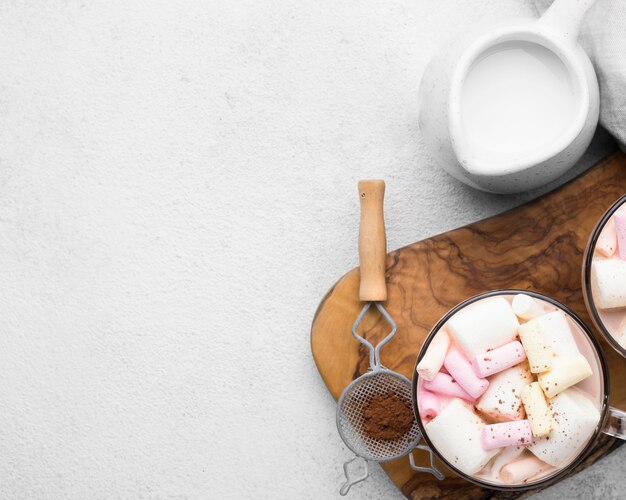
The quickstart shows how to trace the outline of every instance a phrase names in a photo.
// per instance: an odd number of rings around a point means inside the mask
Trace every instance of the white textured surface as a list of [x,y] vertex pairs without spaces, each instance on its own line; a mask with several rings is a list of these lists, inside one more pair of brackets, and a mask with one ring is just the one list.
[[[530,12],[528,1],[464,1],[182,2],[57,2],[3,0],[0,9],[0,498],[334,498],[342,477],[341,464],[349,455],[334,429],[334,404],[318,376],[309,351],[309,325],[316,306],[331,282],[357,262],[357,178],[381,175],[388,180],[387,217],[390,249],[497,212],[530,197],[502,198],[475,192],[431,167],[416,129],[416,87],[429,55],[445,35],[474,20]],[[353,498],[400,497],[378,469],[371,480],[354,488]]]

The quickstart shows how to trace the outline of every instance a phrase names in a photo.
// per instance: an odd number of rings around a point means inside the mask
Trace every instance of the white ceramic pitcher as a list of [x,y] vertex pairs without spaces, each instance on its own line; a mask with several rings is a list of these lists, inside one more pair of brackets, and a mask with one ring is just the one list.
[[[596,129],[599,113],[599,94],[596,76],[589,59],[577,40],[584,16],[595,0],[556,0],[539,20],[525,18],[499,23],[486,29],[474,29],[448,43],[433,57],[424,74],[419,90],[420,128],[424,139],[437,163],[457,179],[479,189],[500,193],[514,193],[541,186],[560,176],[577,162],[588,146]],[[488,95],[468,101],[467,93],[471,85],[480,90],[481,84],[472,83],[477,66],[491,55],[501,53],[499,60],[507,62],[502,55],[504,50],[524,51],[523,58],[536,52],[545,60],[536,64],[550,79],[565,85],[563,113],[552,108],[553,99],[547,94],[541,96],[543,100],[532,101],[534,89],[544,89],[542,85],[532,86],[521,83],[524,93],[530,95],[530,103],[539,109],[538,122],[518,122],[508,119],[485,121],[484,128],[492,133],[480,144],[473,136],[480,127],[474,127],[468,117],[470,112],[481,117],[481,106],[491,104],[496,113],[509,111],[508,107],[517,106],[522,116],[529,107],[517,100],[513,91],[493,104]],[[534,142],[526,144],[524,135],[507,134],[507,127],[514,129],[518,124],[533,137]],[[498,71],[497,59],[490,59],[488,71]],[[552,134],[543,134],[542,128],[549,120]],[[491,140],[499,134],[502,140]],[[488,84],[493,80],[489,77],[484,81]],[[521,79],[513,79],[512,83],[519,83]],[[549,106],[539,107],[545,101]]]

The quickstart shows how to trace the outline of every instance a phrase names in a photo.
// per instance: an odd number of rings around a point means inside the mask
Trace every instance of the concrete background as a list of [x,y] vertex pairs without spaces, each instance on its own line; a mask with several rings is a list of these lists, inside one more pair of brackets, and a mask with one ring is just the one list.
[[[390,249],[502,211],[536,195],[501,197],[472,191],[433,167],[417,131],[416,93],[421,74],[434,48],[466,23],[534,13],[529,0],[294,1],[2,1],[0,13],[0,498],[335,498],[342,478],[341,463],[350,455],[336,434],[333,402],[316,371],[309,350],[309,326],[317,304],[332,282],[357,263],[357,178],[384,177],[388,182],[386,211]],[[626,448],[586,473],[547,492],[544,498],[614,496],[626,483],[619,471]],[[373,479],[354,488],[353,498],[400,498],[386,476],[376,468]],[[612,146],[602,134],[578,170],[585,169]]]

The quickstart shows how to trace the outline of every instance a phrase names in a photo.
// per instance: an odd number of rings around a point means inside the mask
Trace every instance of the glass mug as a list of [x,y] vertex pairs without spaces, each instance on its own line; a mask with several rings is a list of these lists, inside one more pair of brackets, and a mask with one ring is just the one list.
[[[607,364],[600,345],[589,329],[575,313],[557,301],[540,293],[523,290],[506,289],[492,291],[480,294],[464,301],[453,308],[441,318],[428,335],[418,355],[413,375],[412,392],[413,409],[422,435],[427,445],[446,467],[461,478],[485,488],[508,491],[522,491],[549,485],[557,481],[574,469],[589,453],[599,435],[603,433],[626,440],[626,413],[609,406],[610,386],[610,377]],[[506,484],[496,479],[493,474],[487,474],[482,471],[471,475],[462,471],[452,463],[454,458],[437,448],[430,437],[427,425],[420,416],[418,394],[424,381],[417,371],[417,366],[424,356],[435,337],[452,317],[468,306],[484,299],[495,297],[504,297],[509,303],[516,294],[523,294],[540,301],[546,312],[559,310],[564,312],[580,353],[584,355],[592,369],[592,375],[574,386],[589,393],[599,416],[597,423],[575,453],[567,461],[542,473],[526,481],[513,484]]]
[[[596,247],[603,232],[614,215],[619,208],[626,203],[626,194],[615,202],[603,215],[592,232],[586,247],[583,259],[582,276],[582,286],[585,303],[593,323],[613,348],[624,357],[626,357],[626,335],[619,335],[620,326],[626,325],[626,309],[601,310],[596,304],[592,283],[592,264],[597,260],[607,260],[606,258],[596,253]],[[609,259],[619,259],[615,254]],[[606,247],[608,243],[604,241],[601,246]],[[612,251],[617,254],[616,244]]]

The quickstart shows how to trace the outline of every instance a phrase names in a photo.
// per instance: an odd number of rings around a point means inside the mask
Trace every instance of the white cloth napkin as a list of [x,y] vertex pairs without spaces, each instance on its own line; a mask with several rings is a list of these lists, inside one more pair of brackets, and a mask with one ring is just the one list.
[[[626,151],[626,2],[622,0],[598,0],[587,13],[579,40],[593,63],[597,74],[600,91],[600,122],[618,141],[622,149]],[[539,12],[543,13],[553,0],[534,0]]]

